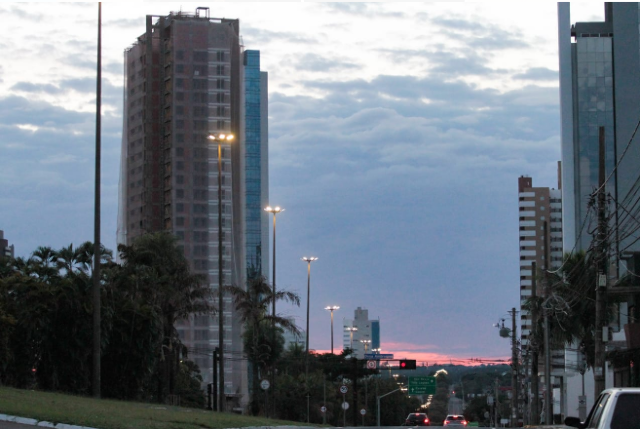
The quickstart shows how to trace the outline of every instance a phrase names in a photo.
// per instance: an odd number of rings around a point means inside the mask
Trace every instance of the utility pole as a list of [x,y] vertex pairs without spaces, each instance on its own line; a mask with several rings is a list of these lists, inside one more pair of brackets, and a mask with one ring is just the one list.
[[[532,340],[530,343],[532,352],[531,381],[531,389],[532,393],[531,406],[531,424],[535,425],[539,424],[540,415],[539,402],[539,346],[537,336],[538,338],[538,313],[537,308],[535,305],[532,310],[532,334],[531,336]],[[536,262],[532,262],[532,296],[535,300],[537,296],[537,286],[536,282],[537,274],[537,269]]]
[[512,318],[512,387],[512,400],[511,427],[518,427],[518,400],[519,396],[518,387],[518,355],[517,351],[516,328],[516,309],[513,307],[511,312]]
[[[552,408],[552,402],[553,394],[551,380],[551,353],[550,346],[549,323],[549,310],[543,307],[544,337],[544,345],[545,359],[544,366],[545,388],[544,404],[545,418],[545,424],[547,425],[552,424],[553,413]],[[549,245],[547,229],[548,224],[545,220],[543,223],[544,233],[544,264],[544,304],[547,304],[550,296],[548,273],[549,265]]]
[[494,418],[495,428],[499,427],[499,418],[498,420],[499,414],[499,381],[497,377],[495,380],[495,389],[494,414]]
[[218,393],[217,386],[218,354],[218,348],[215,348],[213,352],[213,381],[212,385],[213,401],[213,411],[218,411]]
[[606,294],[607,280],[608,248],[606,239],[607,235],[607,223],[605,213],[606,198],[605,195],[605,138],[604,127],[599,127],[599,178],[597,196],[598,230],[597,237],[598,254],[597,263],[596,308],[594,382],[594,397],[597,398],[600,393],[605,387],[605,380],[604,369],[605,361],[604,357],[605,351],[603,337],[604,315],[604,311],[606,303]]

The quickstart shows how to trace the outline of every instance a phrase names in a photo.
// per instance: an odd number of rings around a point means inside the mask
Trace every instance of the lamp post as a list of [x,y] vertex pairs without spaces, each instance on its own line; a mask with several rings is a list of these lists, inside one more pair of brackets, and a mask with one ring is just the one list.
[[226,402],[224,383],[224,314],[223,287],[223,273],[222,212],[222,142],[229,143],[234,139],[234,134],[228,134],[220,133],[218,134],[209,134],[208,139],[217,142],[218,168],[218,281],[218,301],[219,305],[218,312],[219,325],[218,330],[219,366],[219,404],[218,411],[225,412]]
[[315,257],[306,257],[306,256],[300,259],[308,263],[308,273],[307,296],[307,309],[306,332],[306,353],[305,364],[306,368],[305,373],[307,376],[308,372],[308,366],[309,344],[309,326],[310,292],[310,268],[311,262],[315,261],[319,258]]
[[[273,256],[272,267],[272,288],[273,292],[272,309],[272,315],[274,319],[272,321],[272,326],[273,342],[275,345],[275,327],[276,305],[276,297],[275,299],[276,291],[276,218],[278,213],[279,213],[285,210],[278,206],[275,207],[267,206],[264,210],[269,213],[273,213],[273,248],[272,252]],[[272,372],[272,389],[275,393],[276,373],[274,368]],[[274,398],[274,414],[275,416],[275,395]]]
[[346,327],[345,330],[350,332],[350,349],[353,350],[353,333],[359,329],[356,327]]
[[[300,259],[308,263],[308,273],[307,296],[307,308],[306,331],[306,343],[305,366],[305,383],[309,382],[308,381],[308,372],[309,350],[309,321],[310,299],[310,266],[312,262],[318,259],[317,257],[306,257],[306,256]],[[309,396],[307,393],[307,423],[309,423]]]
[[333,325],[333,313],[334,311],[339,309],[341,307],[337,306],[328,306],[324,309],[331,312],[331,354],[334,354],[334,344]]
[[[363,339],[359,341],[363,344],[364,348],[364,353],[366,356],[368,344],[372,343],[370,342],[372,341],[367,339]],[[364,359],[364,354],[363,357]]]
[[[272,285],[274,297],[276,292],[276,215],[285,210],[278,206],[274,207],[268,206],[263,210],[273,214],[273,247],[272,254],[273,252],[272,273]],[[276,300],[274,299],[272,303],[272,316],[276,316]]]

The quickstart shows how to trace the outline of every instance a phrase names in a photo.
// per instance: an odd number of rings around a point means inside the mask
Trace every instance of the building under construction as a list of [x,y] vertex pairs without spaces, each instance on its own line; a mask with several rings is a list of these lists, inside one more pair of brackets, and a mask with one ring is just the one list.
[[[267,152],[267,73],[260,72],[260,51],[244,50],[241,41],[239,20],[210,18],[208,8],[197,8],[195,14],[171,13],[167,16],[146,16],[146,30],[124,54],[125,93],[124,97],[120,195],[118,219],[118,242],[129,244],[137,237],[148,232],[169,231],[177,237],[193,273],[204,275],[217,297],[220,271],[224,285],[245,285],[249,267],[267,276],[268,265],[268,214],[263,211],[268,199]],[[247,363],[243,358],[241,326],[228,296],[224,298],[224,389],[227,396],[239,398],[232,403],[243,405],[247,400]],[[200,366],[205,384],[214,381],[212,352],[218,345],[218,316],[193,316],[177,325],[182,342],[189,348],[190,358]],[[233,134],[233,143],[221,145],[221,195],[218,194],[218,143],[209,137],[220,133]],[[222,270],[219,271],[219,249],[222,249]]]

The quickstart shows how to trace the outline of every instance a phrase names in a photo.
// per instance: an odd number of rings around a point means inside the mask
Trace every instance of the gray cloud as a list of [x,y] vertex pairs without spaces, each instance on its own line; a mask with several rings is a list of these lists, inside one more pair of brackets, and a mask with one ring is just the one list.
[[513,77],[516,79],[528,80],[549,81],[558,81],[559,78],[558,71],[542,67],[536,67],[527,70],[526,72],[514,75]]
[[10,89],[14,91],[28,92],[33,93],[38,93],[57,94],[61,92],[60,87],[50,84],[36,84],[29,82],[20,82],[13,85]]
[[310,53],[297,57],[297,69],[302,70],[320,72],[325,72],[357,68],[358,66],[352,62],[342,61],[338,59],[324,57],[311,53]]
[[314,45],[320,42],[315,38],[306,36],[299,33],[272,31],[264,29],[248,27],[242,29],[242,33],[245,43],[255,41],[254,46],[264,46],[271,43],[283,42],[306,45]]
[[379,17],[386,18],[404,18],[407,16],[403,13],[398,11],[386,11],[380,4],[372,3],[361,3],[339,2],[334,2],[330,3],[322,3],[320,5],[331,12],[340,14],[355,15],[360,17],[365,16],[369,18]]
[[141,17],[136,19],[131,18],[129,19],[124,18],[120,19],[116,19],[103,22],[103,27],[111,27],[130,28],[134,28],[143,29],[145,25],[145,17]]
[[474,49],[487,50],[496,50],[520,48],[526,48],[530,46],[523,35],[513,33],[492,25],[488,25],[478,22],[465,19],[451,18],[443,18],[439,17],[431,20],[433,24],[440,27],[452,33],[452,38],[462,41]]

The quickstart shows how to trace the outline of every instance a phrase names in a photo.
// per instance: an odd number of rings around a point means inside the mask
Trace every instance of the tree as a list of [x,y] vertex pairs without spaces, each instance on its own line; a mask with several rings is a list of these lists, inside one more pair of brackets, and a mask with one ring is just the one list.
[[188,263],[174,236],[166,232],[156,232],[138,237],[131,246],[122,245],[118,247],[123,263],[120,281],[135,282],[135,293],[140,293],[149,299],[148,305],[152,307],[151,311],[159,316],[154,323],[160,323],[161,341],[157,347],[158,361],[155,371],[156,389],[156,399],[162,403],[167,394],[175,394],[175,384],[177,372],[178,354],[181,344],[175,325],[177,321],[188,317],[192,314],[212,314],[214,309],[211,303],[212,295],[210,289],[201,276],[191,274]]
[[[565,254],[561,268],[554,272],[546,272],[540,271],[537,275],[538,292],[536,297],[530,297],[523,307],[530,312],[537,312],[540,316],[530,336],[530,341],[537,346],[538,353],[544,353],[544,344],[543,315],[547,313],[549,322],[549,339],[551,348],[561,348],[566,345],[579,344],[585,347],[588,367],[594,366],[595,358],[594,338],[595,332],[595,288],[597,275],[595,266],[585,252],[581,251],[573,254]],[[549,297],[545,298],[543,288],[546,282],[549,291]]]
[[[270,314],[269,309],[274,301],[283,301],[290,302],[296,305],[300,306],[300,299],[297,294],[284,290],[277,291],[274,295],[272,287],[267,283],[266,277],[257,275],[248,279],[246,289],[235,285],[229,286],[225,288],[231,295],[236,309],[241,320],[245,324],[244,343],[245,352],[251,364],[252,376],[251,402],[250,406],[252,414],[257,414],[259,409],[258,393],[259,389],[258,384],[260,371],[265,371],[267,367],[273,367],[283,348],[282,328],[296,334],[300,333],[293,320],[277,315]],[[277,330],[274,333],[274,326]]]

